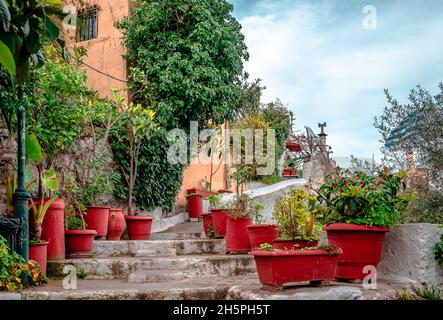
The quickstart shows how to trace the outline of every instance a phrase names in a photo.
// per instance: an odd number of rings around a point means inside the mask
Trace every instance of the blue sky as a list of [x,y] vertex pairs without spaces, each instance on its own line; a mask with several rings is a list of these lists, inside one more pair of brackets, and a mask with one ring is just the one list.
[[[382,0],[378,1],[342,0],[313,1],[305,0],[230,0],[234,5],[234,16],[241,22],[251,59],[244,65],[252,78],[262,78],[266,88],[263,98],[264,103],[279,97],[296,113],[296,130],[303,130],[306,125],[318,132],[317,123],[327,121],[328,142],[333,148],[334,156],[347,156],[352,155],[379,158],[380,136],[372,124],[374,116],[381,114],[386,102],[383,89],[387,87],[400,102],[406,102],[409,90],[419,84],[436,93],[438,83],[443,81],[443,0]],[[362,10],[367,4],[375,7],[377,15],[377,29],[367,29],[363,27],[363,21],[367,15]]]

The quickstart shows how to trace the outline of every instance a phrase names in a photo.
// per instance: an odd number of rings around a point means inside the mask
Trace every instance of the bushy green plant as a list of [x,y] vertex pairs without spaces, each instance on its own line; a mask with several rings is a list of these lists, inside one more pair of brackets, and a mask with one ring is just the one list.
[[439,289],[438,287],[429,285],[425,283],[421,283],[421,286],[410,285],[410,288],[403,288],[397,293],[397,297],[401,300],[443,300],[443,290]]
[[218,195],[212,194],[210,195],[206,198],[209,202],[211,208],[216,208],[220,203],[220,197]]
[[315,226],[315,211],[312,205],[315,199],[315,196],[311,196],[305,189],[293,189],[280,197],[274,209],[273,216],[274,219],[279,226],[279,230],[281,235],[281,239],[290,240],[311,240],[318,239],[317,228]]
[[83,219],[79,217],[67,217],[66,220],[66,229],[69,230],[84,230],[85,228],[85,224]]
[[362,172],[356,173],[344,172],[337,170],[331,175],[326,178],[324,183],[317,191],[318,195],[316,200],[320,213],[318,217],[322,223],[327,224],[342,222],[379,226],[392,226],[396,224],[401,214],[406,208],[412,197],[409,193],[401,194],[402,184],[402,179],[406,176],[405,172],[391,173],[386,169],[373,176],[369,176]]
[[265,223],[265,219],[262,213],[263,213],[264,209],[265,209],[265,205],[261,204],[256,204],[251,206],[251,215],[253,219],[255,224],[261,224]]
[[[435,254],[435,258],[438,262],[439,263],[443,265],[443,233],[440,237],[440,241],[436,243],[434,250]],[[439,226],[442,228],[443,228],[443,225]]]

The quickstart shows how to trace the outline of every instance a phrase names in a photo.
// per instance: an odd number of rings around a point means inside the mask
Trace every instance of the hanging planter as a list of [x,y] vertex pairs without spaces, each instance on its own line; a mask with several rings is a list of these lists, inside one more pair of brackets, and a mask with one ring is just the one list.
[[41,268],[43,274],[46,274],[47,264],[47,248],[48,242],[44,241],[36,243],[31,243],[29,246],[29,260],[34,260],[38,262]]
[[261,244],[265,243],[272,244],[274,240],[278,238],[279,236],[278,226],[273,224],[248,224],[247,227],[248,236],[250,241],[251,247],[253,249],[259,248]]
[[109,218],[107,236],[107,240],[120,240],[121,236],[126,228],[126,225],[125,218],[122,212],[122,209],[110,209],[109,212]]
[[110,207],[92,206],[87,206],[87,212],[84,216],[85,223],[88,229],[92,229],[97,231],[97,236],[99,237],[106,236],[108,229],[109,213]]
[[242,217],[244,218],[237,218],[228,216],[226,227],[226,252],[237,253],[246,253],[250,250],[251,246],[248,234],[248,230],[247,226],[252,223],[252,218]]
[[211,209],[212,217],[212,221],[214,230],[214,234],[215,238],[221,238],[225,237],[226,233],[227,214],[225,209]]
[[336,278],[341,279],[363,279],[367,274],[363,273],[363,269],[367,265],[377,266],[380,261],[385,234],[391,230],[387,227],[370,227],[365,225],[361,225],[349,223],[335,223],[322,228],[327,231],[327,236],[329,245],[333,245],[343,249],[343,253],[340,257],[338,263]]
[[127,216],[126,214],[125,218],[128,232],[129,240],[149,240],[151,232],[152,222],[155,218],[152,216]]
[[90,256],[92,250],[94,237],[97,235],[97,231],[89,229],[90,230],[65,230],[66,248],[67,254],[71,257],[77,257]]
[[284,284],[299,282],[309,281],[314,284],[320,281],[332,281],[335,275],[338,259],[342,250],[338,249],[333,252],[322,250],[305,250],[283,251],[269,251],[259,250],[250,252],[254,257],[259,278],[265,289],[273,291],[281,291]]
[[188,208],[189,218],[197,219],[200,218],[203,212],[203,195],[198,193],[194,193],[196,194],[189,194],[186,196],[187,200]]
[[292,152],[301,152],[302,150],[301,145],[297,143],[292,141],[286,141],[285,143],[286,149],[287,149]]

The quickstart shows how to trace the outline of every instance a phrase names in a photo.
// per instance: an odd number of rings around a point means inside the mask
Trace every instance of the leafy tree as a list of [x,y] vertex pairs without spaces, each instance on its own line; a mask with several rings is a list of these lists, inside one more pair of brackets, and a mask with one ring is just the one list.
[[206,128],[209,122],[220,124],[232,116],[239,103],[241,93],[240,84],[243,68],[243,61],[249,59],[241,30],[241,26],[231,14],[234,7],[225,0],[153,0],[139,2],[129,15],[118,24],[124,35],[124,40],[127,50],[126,58],[131,64],[129,85],[135,102],[150,106],[152,101],[156,102],[155,111],[159,122],[168,129],[176,128],[189,129],[189,121],[198,121],[201,128]]

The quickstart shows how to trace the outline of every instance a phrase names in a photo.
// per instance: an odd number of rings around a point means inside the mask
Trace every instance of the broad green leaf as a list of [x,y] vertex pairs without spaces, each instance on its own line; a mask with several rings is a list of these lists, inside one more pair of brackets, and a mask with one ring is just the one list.
[[48,17],[46,20],[46,33],[48,37],[51,41],[58,39],[59,35],[59,29],[57,25],[51,20]]
[[37,164],[43,159],[42,150],[39,142],[35,134],[31,133],[26,136],[25,144],[26,150],[26,159],[27,163],[30,160]]
[[12,54],[10,50],[4,43],[0,41],[0,62],[14,77],[16,74],[16,67],[14,59]]
[[52,191],[57,191],[58,189],[59,181],[56,175],[56,172],[54,168],[51,168],[51,169],[43,171],[41,176],[42,184],[43,188],[48,189]]

